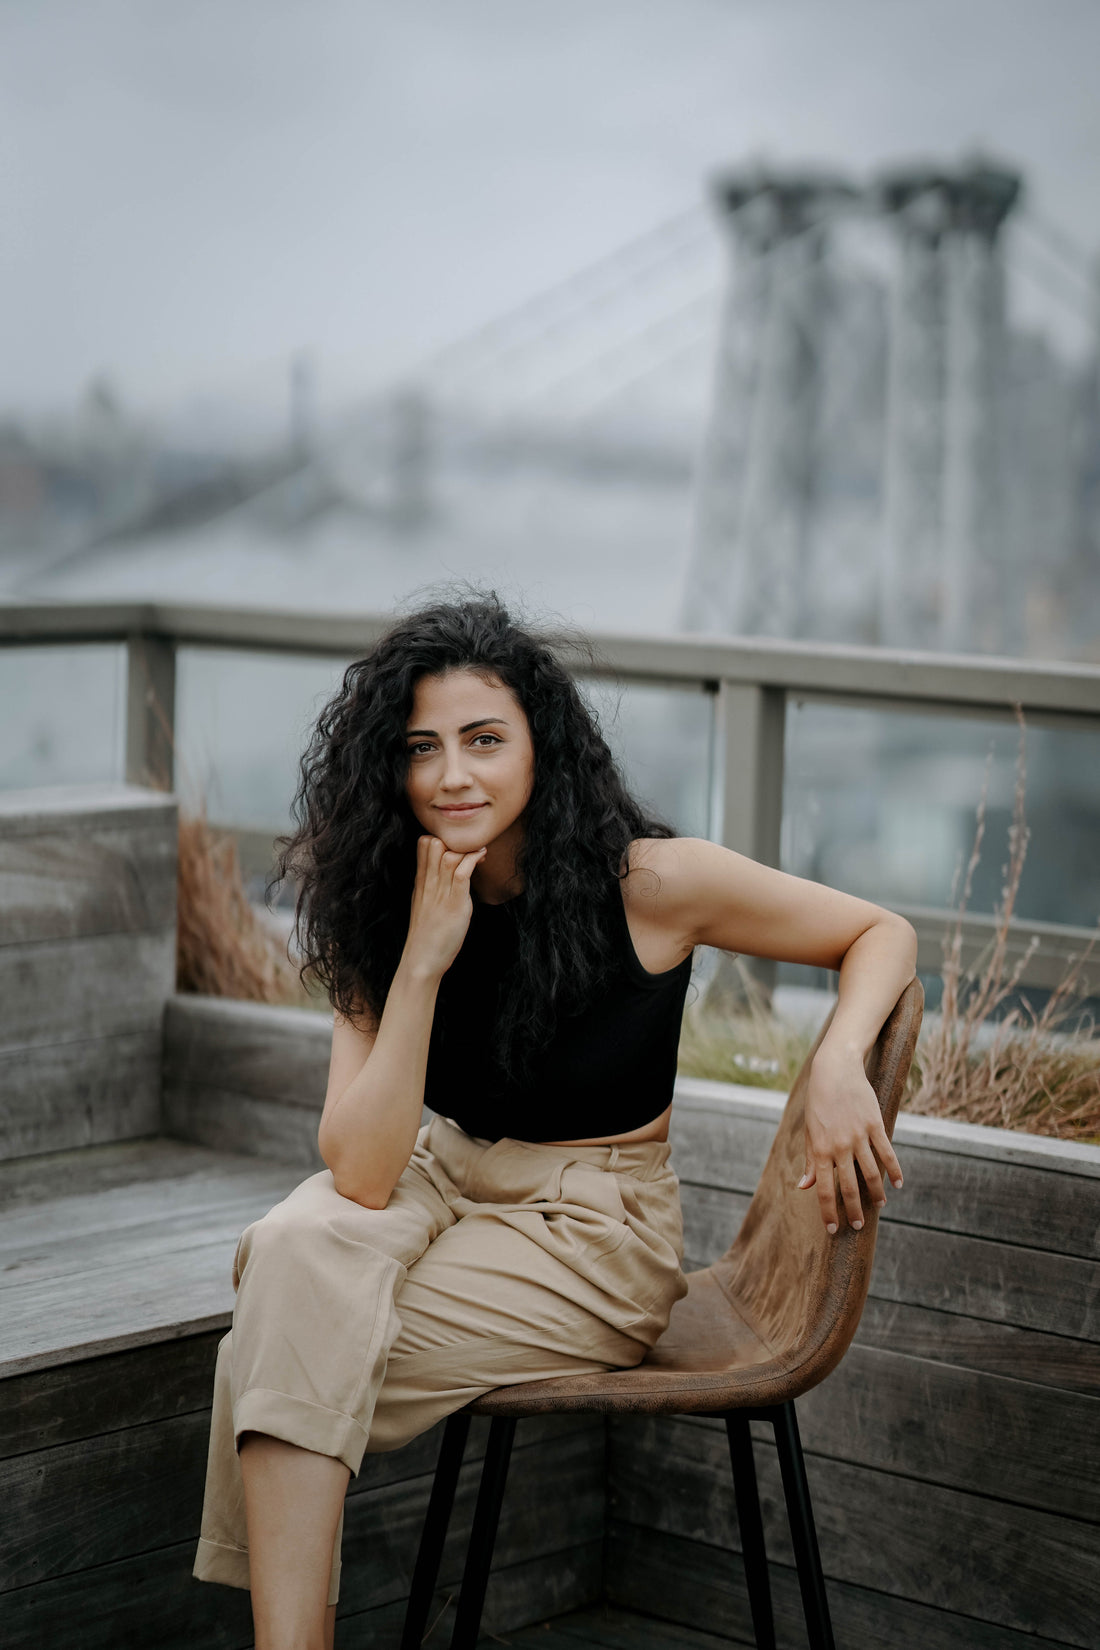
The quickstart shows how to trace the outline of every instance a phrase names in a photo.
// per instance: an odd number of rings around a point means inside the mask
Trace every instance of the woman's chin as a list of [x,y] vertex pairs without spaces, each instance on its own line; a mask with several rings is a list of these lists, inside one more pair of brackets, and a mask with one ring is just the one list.
[[486,820],[479,815],[467,822],[451,821],[440,823],[434,832],[449,850],[465,853],[472,852],[488,844],[493,839]]

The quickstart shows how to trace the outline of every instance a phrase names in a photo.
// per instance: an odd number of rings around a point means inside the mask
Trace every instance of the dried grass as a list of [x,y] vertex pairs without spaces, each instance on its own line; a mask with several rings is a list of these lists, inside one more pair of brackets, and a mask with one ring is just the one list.
[[741,958],[732,958],[732,966],[737,979],[736,1006],[713,1007],[709,995],[687,1009],[684,1016],[678,1055],[678,1070],[681,1074],[769,1089],[790,1090],[812,1046],[816,1032],[802,1030],[771,1012],[768,996],[750,974]]
[[248,899],[234,838],[209,826],[203,803],[196,810],[180,808],[177,938],[177,987],[178,991],[295,1006],[317,1006],[301,982],[281,934]]
[[[920,1038],[910,1082],[909,1109],[922,1113],[1067,1138],[1094,1139],[1100,1132],[1100,1048],[1091,1019],[1082,1014],[1081,999],[1089,993],[1084,970],[1095,949],[1095,939],[1067,962],[1066,971],[1038,1012],[1026,998],[998,1014],[1017,990],[1023,971],[1040,943],[1034,935],[1011,968],[1008,964],[1010,929],[1030,837],[1026,822],[1026,731],[1021,706],[1016,706],[1019,736],[1012,818],[1008,831],[1008,855],[992,938],[979,957],[966,969],[962,963],[963,922],[984,838],[989,769],[988,761],[976,815],[975,833],[954,920],[944,936],[942,969],[943,995],[941,1010]],[[955,906],[960,870],[955,871],[950,904]],[[1064,1032],[1069,1021],[1075,1022],[1072,1036]]]
[[[949,897],[955,915],[943,938],[941,1010],[927,1015],[915,1055],[905,1102],[910,1111],[1064,1138],[1100,1142],[1100,1043],[1080,1004],[1088,989],[1084,970],[1095,952],[1095,940],[1067,963],[1066,971],[1038,1012],[1025,999],[1005,1009],[1039,943],[1035,935],[1010,967],[1010,930],[1027,851],[1025,729],[1021,707],[1015,707],[1020,733],[1007,860],[992,938],[969,967],[962,963],[964,918],[984,840],[989,771],[988,761],[976,815],[974,840],[959,894],[960,866]],[[766,999],[745,971],[741,1005],[709,1011],[705,1001],[686,1015],[678,1069],[684,1074],[788,1090],[813,1042],[811,1035],[768,1011]]]

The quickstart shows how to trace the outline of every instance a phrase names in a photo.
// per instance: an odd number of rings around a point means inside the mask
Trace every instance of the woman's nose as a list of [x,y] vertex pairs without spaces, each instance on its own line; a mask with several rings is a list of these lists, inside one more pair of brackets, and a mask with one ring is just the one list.
[[469,784],[468,766],[463,752],[461,748],[444,752],[444,769],[441,783],[445,789],[463,787]]

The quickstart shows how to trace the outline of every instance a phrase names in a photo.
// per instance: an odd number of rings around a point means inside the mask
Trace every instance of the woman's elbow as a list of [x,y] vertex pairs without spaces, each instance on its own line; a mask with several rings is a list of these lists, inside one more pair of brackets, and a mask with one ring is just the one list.
[[915,928],[909,920],[897,913],[890,913],[892,921],[899,931],[906,961],[914,978],[916,974],[919,949],[919,937]]
[[318,1147],[322,1160],[332,1175],[335,1188],[340,1195],[369,1209],[385,1209],[392,1193],[394,1182],[383,1180],[364,1171],[363,1166],[351,1164],[322,1126],[319,1132]]

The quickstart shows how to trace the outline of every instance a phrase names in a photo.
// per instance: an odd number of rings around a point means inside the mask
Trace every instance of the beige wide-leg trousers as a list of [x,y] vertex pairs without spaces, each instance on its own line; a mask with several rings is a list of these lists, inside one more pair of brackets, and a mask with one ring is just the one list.
[[[491,1144],[473,1139],[441,1117],[421,1129],[416,1148],[385,1209],[374,1211],[340,1195],[327,1169],[310,1177],[240,1237],[234,1268],[237,1291],[232,1330],[219,1347],[201,1539],[193,1574],[202,1579],[247,1588],[249,1575],[244,1499],[237,1449],[242,1433],[255,1430],[340,1459],[356,1474],[364,1453],[396,1449],[486,1390],[520,1381],[635,1365],[664,1331],[673,1303],[684,1293],[679,1193],[666,1142],[596,1147],[557,1147],[506,1139]],[[330,1604],[339,1596],[340,1533],[333,1554]]]

